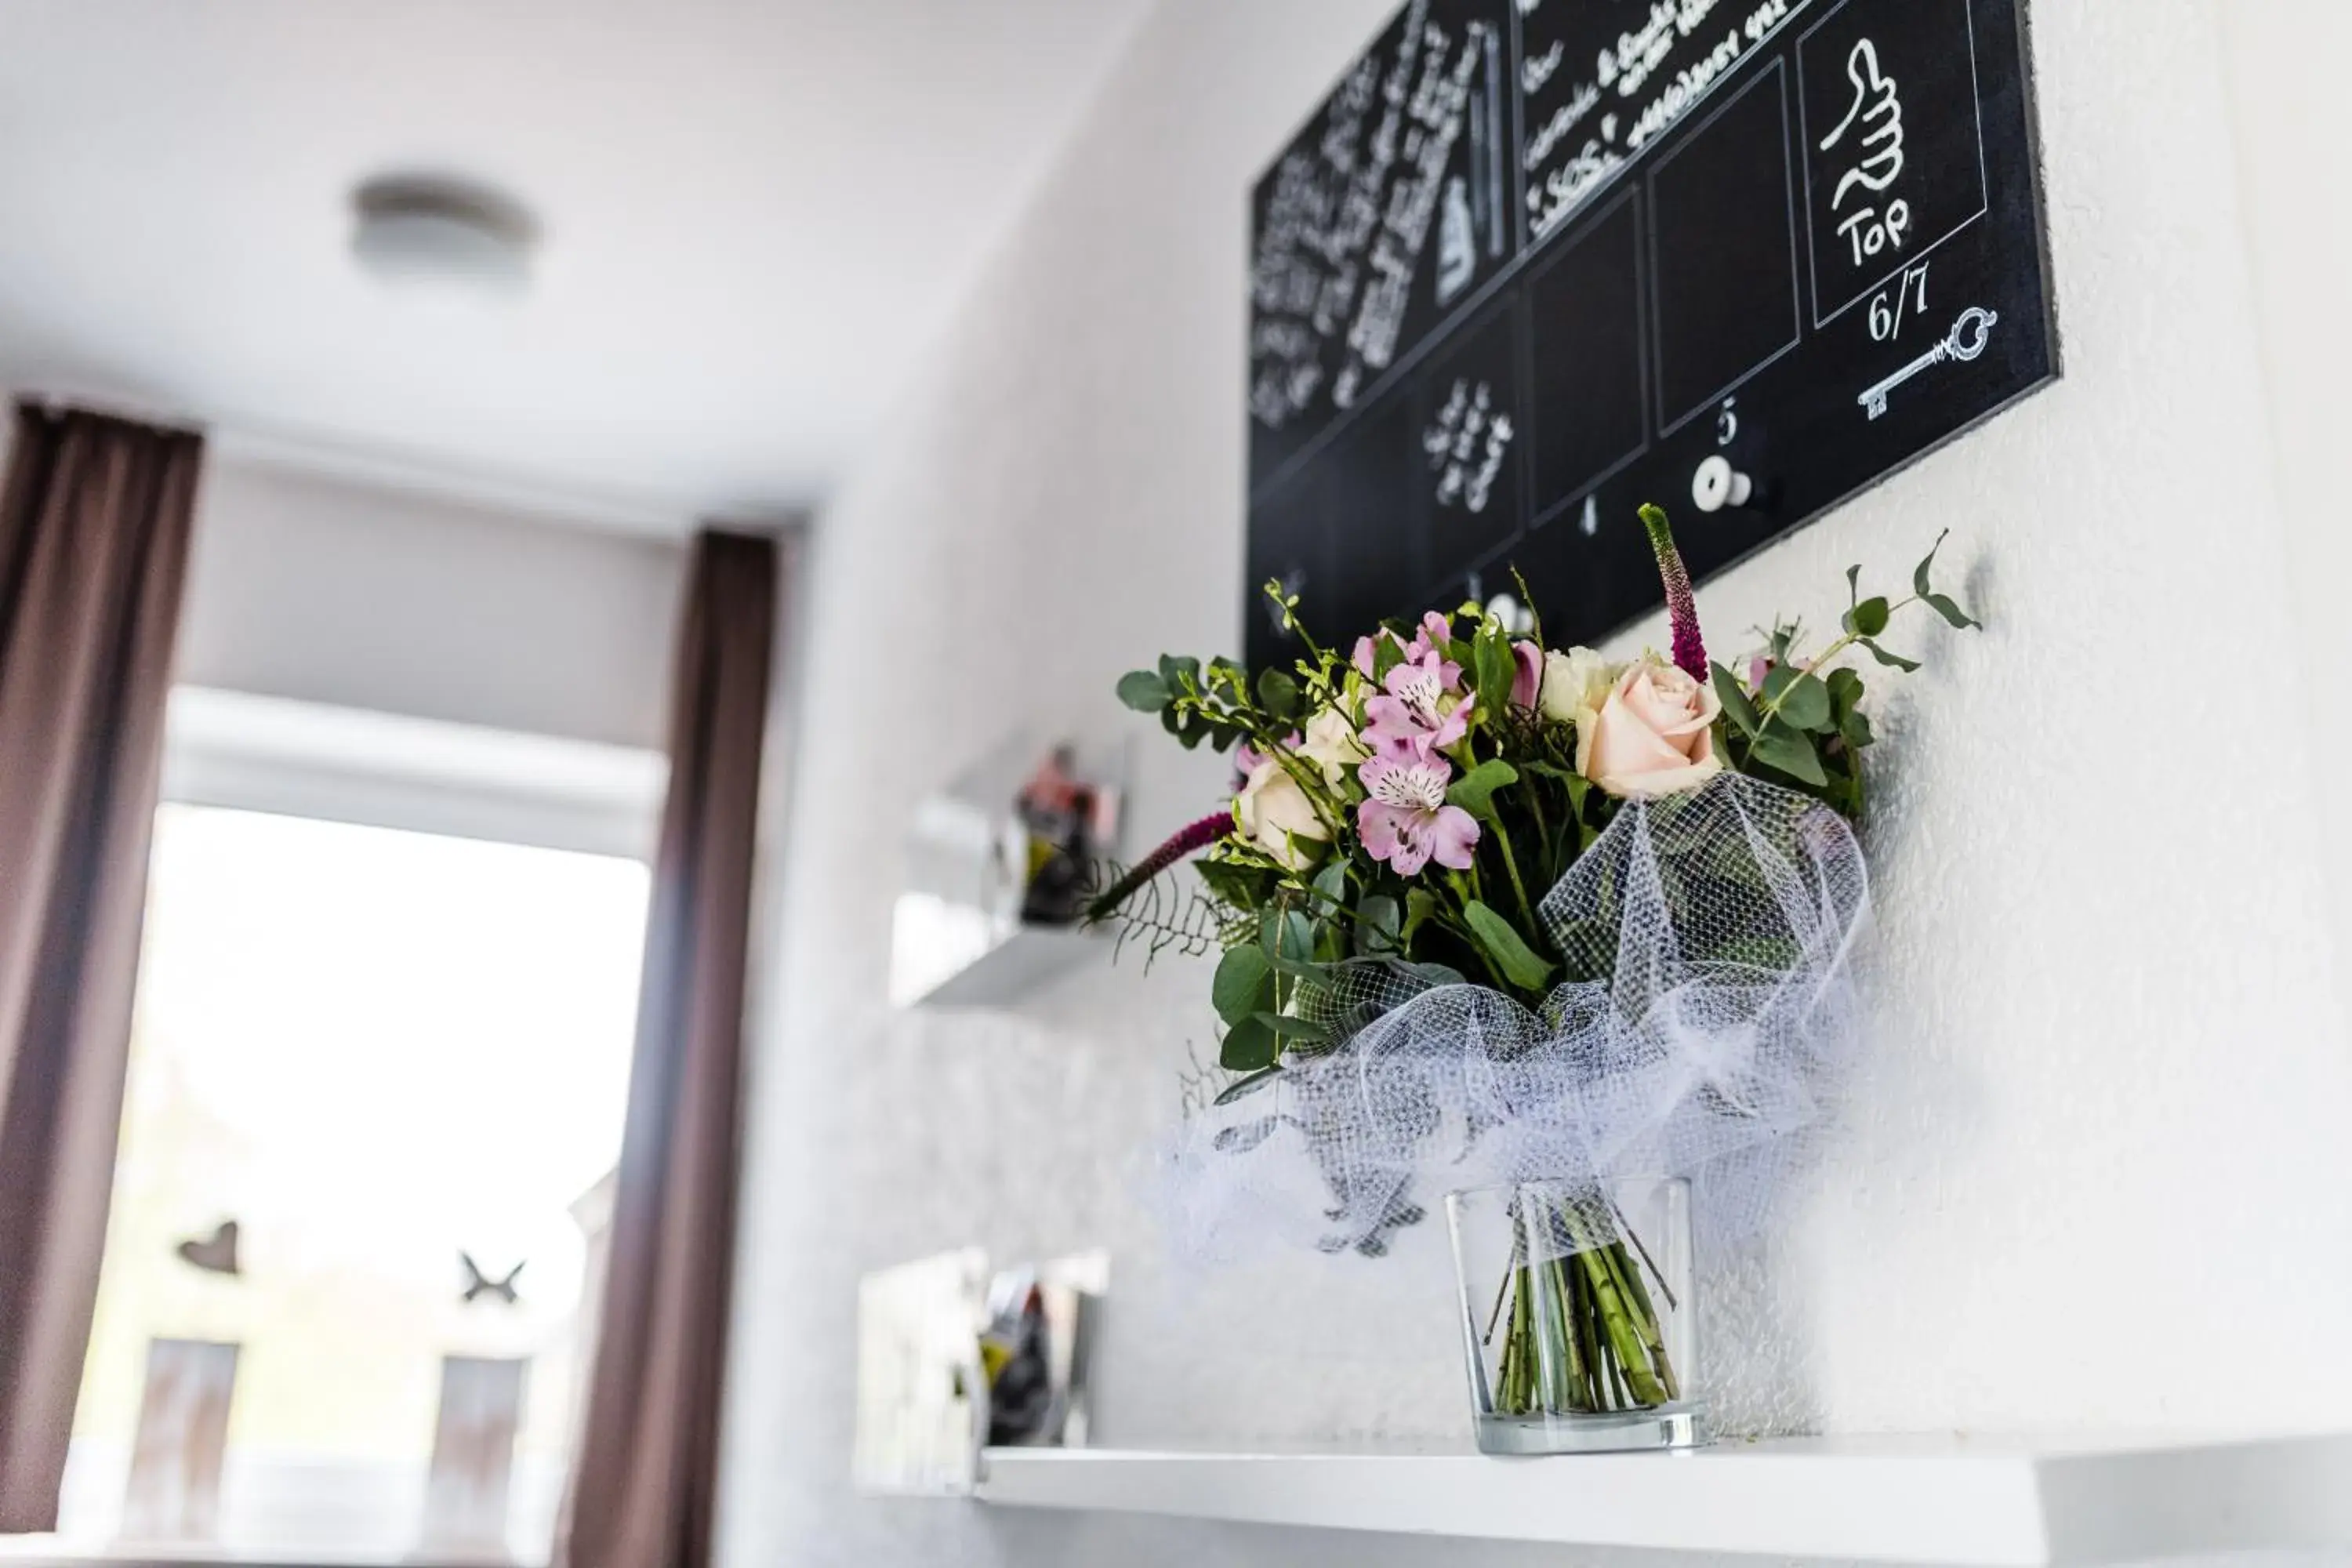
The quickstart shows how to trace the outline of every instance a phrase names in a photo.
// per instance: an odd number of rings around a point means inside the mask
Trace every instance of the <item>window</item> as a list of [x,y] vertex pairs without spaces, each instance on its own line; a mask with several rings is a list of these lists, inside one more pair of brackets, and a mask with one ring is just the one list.
[[58,1542],[77,1551],[169,1549],[322,1560],[547,1556],[583,1363],[600,1187],[618,1160],[649,875],[632,858],[197,805],[169,804],[159,812],[113,1211]]

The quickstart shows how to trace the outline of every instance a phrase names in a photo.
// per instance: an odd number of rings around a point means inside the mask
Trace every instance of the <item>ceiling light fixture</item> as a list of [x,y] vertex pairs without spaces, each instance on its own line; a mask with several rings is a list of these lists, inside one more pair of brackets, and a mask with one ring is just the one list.
[[382,281],[397,286],[457,287],[478,294],[513,297],[527,287],[539,229],[528,211],[509,196],[471,182],[434,174],[397,174],[369,178],[352,192],[352,253],[362,267]]

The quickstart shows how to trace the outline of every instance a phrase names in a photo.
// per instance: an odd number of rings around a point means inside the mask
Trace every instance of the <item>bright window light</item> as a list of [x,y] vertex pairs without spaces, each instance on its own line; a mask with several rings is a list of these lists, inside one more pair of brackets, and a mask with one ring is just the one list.
[[[62,1534],[74,1545],[119,1550],[153,1539],[152,1514],[127,1505],[156,1340],[237,1346],[215,1519],[190,1539],[182,1510],[159,1543],[315,1561],[494,1553],[494,1542],[451,1539],[451,1519],[499,1518],[514,1558],[545,1560],[584,1355],[581,1310],[601,1184],[617,1164],[649,875],[633,860],[206,807],[168,805],[159,811],[120,1163],[96,1324],[85,1373]],[[520,1406],[492,1385],[467,1396],[515,1412],[511,1480],[505,1499],[457,1494],[432,1472],[448,1359],[521,1364]],[[218,1226],[236,1222],[237,1275],[216,1272]],[[494,1283],[515,1271],[513,1302],[472,1283],[461,1253]],[[488,1474],[478,1453],[455,1458]]]

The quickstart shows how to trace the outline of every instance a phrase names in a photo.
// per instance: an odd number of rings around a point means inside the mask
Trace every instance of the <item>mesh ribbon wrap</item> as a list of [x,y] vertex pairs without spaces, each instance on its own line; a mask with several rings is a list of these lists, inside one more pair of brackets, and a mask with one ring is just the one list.
[[1321,1007],[1342,1025],[1343,1043],[1191,1120],[1171,1167],[1177,1222],[1197,1254],[1226,1258],[1276,1240],[1375,1254],[1443,1192],[1524,1181],[1598,1187],[1622,1178],[1670,1175],[1692,1179],[1702,1234],[1710,1247],[1741,1240],[1760,1226],[1784,1173],[1823,1118],[1855,1032],[1848,957],[1867,913],[1867,871],[1849,825],[1818,801],[1728,773],[1692,794],[1627,805],[1538,906],[1538,918],[1566,965],[1539,1017],[1507,994],[1475,984],[1433,984],[1399,963],[1352,963]]

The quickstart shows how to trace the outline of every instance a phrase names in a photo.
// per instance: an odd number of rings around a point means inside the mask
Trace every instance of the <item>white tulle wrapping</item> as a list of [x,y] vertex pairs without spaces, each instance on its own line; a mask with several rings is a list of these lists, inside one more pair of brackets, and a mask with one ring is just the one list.
[[1603,1190],[1614,1179],[1671,1175],[1693,1181],[1703,1244],[1733,1244],[1756,1231],[1824,1116],[1853,1044],[1855,1013],[1848,965],[1869,905],[1866,868],[1848,824],[1818,801],[1728,773],[1691,794],[1627,805],[1538,905],[1538,917],[1567,964],[1540,1017],[1505,994],[1477,984],[1431,984],[1398,965],[1351,965],[1330,1016],[1360,1026],[1329,1054],[1296,1061],[1265,1086],[1192,1116],[1169,1167],[1176,1224],[1196,1255],[1225,1258],[1284,1242],[1378,1254],[1396,1227],[1419,1222],[1444,1192],[1534,1180]]

